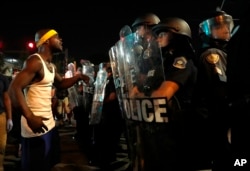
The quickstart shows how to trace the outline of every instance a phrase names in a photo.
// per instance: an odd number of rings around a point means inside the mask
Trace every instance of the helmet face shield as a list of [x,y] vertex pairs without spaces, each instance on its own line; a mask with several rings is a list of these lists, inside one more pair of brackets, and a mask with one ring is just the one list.
[[205,34],[205,35],[210,37],[212,33],[212,29],[215,27],[225,24],[229,26],[228,27],[230,32],[231,33],[234,26],[234,24],[232,16],[225,14],[221,14],[223,15],[219,15],[212,18],[210,18],[204,21],[199,24],[200,32],[201,33]]

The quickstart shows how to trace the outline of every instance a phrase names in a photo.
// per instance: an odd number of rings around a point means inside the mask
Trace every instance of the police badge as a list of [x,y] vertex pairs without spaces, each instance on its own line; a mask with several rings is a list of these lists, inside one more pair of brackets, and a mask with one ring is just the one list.
[[182,69],[186,68],[187,61],[185,57],[178,57],[176,58],[175,59],[173,65],[173,66],[177,68]]

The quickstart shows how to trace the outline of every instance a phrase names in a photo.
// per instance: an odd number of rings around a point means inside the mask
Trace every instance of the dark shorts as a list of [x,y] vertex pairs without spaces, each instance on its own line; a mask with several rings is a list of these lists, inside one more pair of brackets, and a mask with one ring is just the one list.
[[52,167],[56,164],[60,162],[60,139],[59,134],[57,128],[55,128],[43,135],[38,137],[26,138],[22,137],[22,152],[21,165],[22,171],[50,171]]

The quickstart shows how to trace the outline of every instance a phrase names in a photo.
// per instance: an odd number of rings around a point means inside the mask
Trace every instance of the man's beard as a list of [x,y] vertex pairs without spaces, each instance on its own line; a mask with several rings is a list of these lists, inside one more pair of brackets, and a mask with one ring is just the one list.
[[58,48],[52,48],[51,50],[53,54],[58,54],[63,53],[63,50],[62,50]]

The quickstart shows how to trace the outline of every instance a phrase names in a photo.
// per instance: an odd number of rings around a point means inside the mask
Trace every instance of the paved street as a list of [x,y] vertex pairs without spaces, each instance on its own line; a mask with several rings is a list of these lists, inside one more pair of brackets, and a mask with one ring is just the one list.
[[[61,163],[57,164],[52,170],[53,171],[90,171],[101,170],[97,167],[88,165],[88,161],[85,155],[80,149],[77,143],[74,139],[75,129],[74,123],[71,124],[73,125],[67,125],[59,129],[60,136],[61,140]],[[16,142],[12,137],[9,137],[7,147],[5,159],[5,171],[20,171],[20,158],[17,157],[18,144]],[[125,149],[117,153],[117,160],[112,163],[112,171],[123,171],[128,170],[129,162],[128,157],[126,151],[126,146],[125,141],[123,137],[121,137],[121,147]]]

